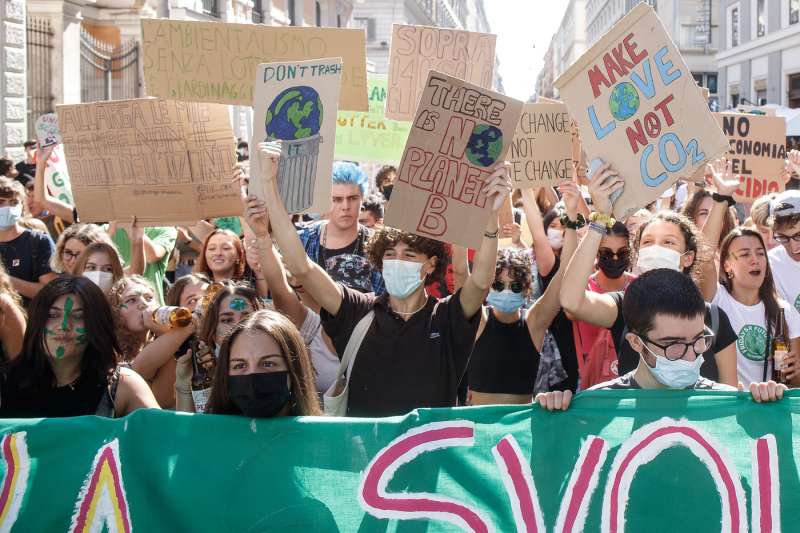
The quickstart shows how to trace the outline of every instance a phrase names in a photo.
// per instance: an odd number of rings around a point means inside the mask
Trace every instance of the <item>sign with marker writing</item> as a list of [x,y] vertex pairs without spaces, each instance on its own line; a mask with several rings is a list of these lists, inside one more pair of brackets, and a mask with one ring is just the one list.
[[64,153],[64,149],[63,145],[57,145],[53,150],[47,162],[45,170],[45,183],[51,195],[68,204],[74,205],[74,201],[72,193],[72,189]]
[[731,163],[731,170],[734,175],[740,175],[741,185],[734,195],[736,202],[751,203],[760,197],[771,193],[782,192],[785,188],[785,182],[782,178],[786,156],[785,142],[786,136],[786,125],[784,117],[734,113],[714,113],[715,118],[729,140],[729,150],[726,156]]
[[482,191],[483,185],[495,164],[504,160],[524,105],[519,101],[431,70],[398,171],[385,219],[386,225],[427,237],[476,249],[480,247],[491,210]]
[[81,220],[87,222],[128,220],[134,215],[142,225],[160,225],[241,214],[238,186],[231,184],[232,169],[236,162],[234,138],[227,107],[213,104],[181,102],[150,98],[58,106],[57,111],[64,141],[64,149],[75,201]]
[[148,95],[179,100],[251,106],[254,98],[254,81],[258,64],[285,61],[299,61],[331,57],[341,57],[343,61],[341,76],[340,108],[367,112],[365,35],[362,29],[267,26],[258,24],[182,21],[162,19],[142,19],[142,28],[146,90]]
[[400,161],[411,127],[411,122],[390,120],[386,117],[384,108],[387,91],[387,74],[369,74],[368,79],[369,111],[365,113],[343,110],[339,110],[337,118],[335,159],[367,163],[396,164]]
[[263,64],[258,66],[255,83],[254,114],[254,129],[250,147],[251,192],[261,198],[264,192],[263,178],[257,151],[258,142],[281,141],[281,155],[277,177],[278,191],[289,213],[299,213],[304,211],[325,212],[331,208],[331,174],[334,151],[336,116],[342,64],[341,57],[298,62],[287,62]]
[[413,120],[417,103],[426,87],[429,71],[434,70],[465,81],[486,89],[492,88],[495,59],[496,35],[444,28],[394,24],[391,39],[386,115],[389,119],[408,121]]
[[565,105],[559,103],[525,103],[511,146],[508,159],[512,165],[511,176],[513,187],[520,189],[554,185],[561,181],[572,179],[572,142],[571,121]]
[[712,116],[688,68],[655,12],[649,5],[642,3],[637,5],[555,82],[562,98],[579,127],[582,146],[590,160],[598,158],[611,163],[625,180],[625,189],[614,205],[614,214],[619,220],[654,200],[681,177],[689,177],[708,161],[721,155],[727,150],[728,142]]
[[49,113],[42,115],[36,120],[35,127],[36,136],[40,146],[45,147],[61,143],[62,139],[58,123],[58,119],[56,113]]

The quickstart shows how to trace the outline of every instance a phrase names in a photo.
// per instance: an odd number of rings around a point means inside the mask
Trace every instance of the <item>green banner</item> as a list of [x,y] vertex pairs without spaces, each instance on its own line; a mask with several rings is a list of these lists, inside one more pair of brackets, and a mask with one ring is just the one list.
[[0,531],[166,531],[331,531],[354,532],[488,531],[633,531],[637,532],[714,531],[797,531],[800,512],[800,432],[792,430],[800,420],[800,392],[791,392],[782,401],[757,405],[746,393],[662,391],[599,391],[579,394],[568,411],[552,413],[528,406],[418,410],[404,417],[381,419],[335,419],[309,418],[270,420],[141,411],[118,421],[86,416],[74,419],[10,420],[2,421],[2,488],[0,492]]
[[365,163],[399,164],[410,130],[411,123],[386,119],[384,112],[384,102],[386,97],[387,75],[369,74],[368,79],[369,113],[339,110],[337,116],[335,159],[346,160]]

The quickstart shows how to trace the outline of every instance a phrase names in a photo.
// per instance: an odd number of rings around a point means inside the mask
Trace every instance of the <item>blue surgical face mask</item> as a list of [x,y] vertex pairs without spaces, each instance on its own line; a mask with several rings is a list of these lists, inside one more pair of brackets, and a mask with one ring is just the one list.
[[487,300],[487,304],[499,311],[505,313],[512,313],[517,311],[524,303],[524,298],[522,293],[515,293],[508,289],[498,292],[491,288]]
[[406,298],[416,291],[422,284],[421,271],[423,264],[419,262],[391,259],[393,260],[384,260],[382,274],[384,279],[387,292],[392,296],[401,300]]
[[13,206],[6,206],[0,207],[0,229],[8,229],[15,225],[17,221],[21,216],[22,212],[22,204],[18,204]]
[[656,355],[645,346],[645,348],[655,356],[656,362],[655,367],[647,365],[649,370],[656,380],[667,387],[677,389],[684,389],[693,386],[698,380],[700,376],[700,369],[704,361],[703,355],[699,355],[694,361],[686,361],[682,359],[674,361],[669,360],[665,357]]

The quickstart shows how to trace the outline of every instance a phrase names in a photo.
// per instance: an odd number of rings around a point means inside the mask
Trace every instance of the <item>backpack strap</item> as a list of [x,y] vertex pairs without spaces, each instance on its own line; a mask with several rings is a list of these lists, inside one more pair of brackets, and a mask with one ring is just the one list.
[[116,413],[116,407],[115,400],[120,378],[120,367],[117,366],[109,378],[107,385],[98,405],[95,415],[110,418],[114,418]]

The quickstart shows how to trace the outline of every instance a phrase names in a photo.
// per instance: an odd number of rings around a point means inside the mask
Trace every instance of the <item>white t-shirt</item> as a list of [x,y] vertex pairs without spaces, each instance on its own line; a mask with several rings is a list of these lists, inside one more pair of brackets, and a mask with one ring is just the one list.
[[780,296],[792,305],[796,310],[800,311],[800,263],[791,258],[785,249],[782,245],[779,245],[768,253],[769,260],[776,286]]
[[[726,312],[732,327],[737,336],[737,367],[738,379],[747,387],[752,382],[763,382],[764,358],[767,335],[765,309],[763,302],[753,306],[747,306],[735,300],[722,285],[719,284],[713,302]],[[794,309],[781,299],[780,304],[784,310],[790,340],[800,336],[800,314]],[[771,364],[767,371],[768,380],[772,374]]]
[[329,388],[336,378],[340,361],[336,353],[330,350],[325,342],[319,314],[307,308],[307,312],[305,320],[299,330],[301,335],[309,350],[316,374],[315,378],[316,388],[319,393],[324,393]]

